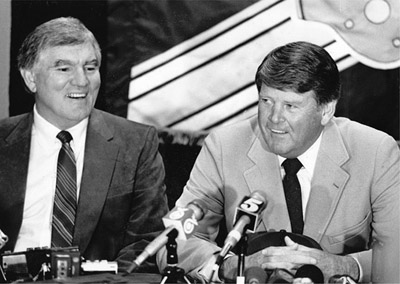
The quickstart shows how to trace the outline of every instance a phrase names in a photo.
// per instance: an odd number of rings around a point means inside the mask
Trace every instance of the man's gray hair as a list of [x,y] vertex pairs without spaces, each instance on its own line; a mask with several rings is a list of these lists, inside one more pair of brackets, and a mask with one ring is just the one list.
[[70,45],[77,45],[87,43],[91,43],[95,50],[97,59],[99,60],[99,65],[101,62],[101,49],[96,39],[90,30],[88,30],[84,24],[78,19],[71,17],[60,17],[44,23],[35,28],[24,40],[17,56],[17,61],[18,69],[31,69],[37,61],[40,53],[44,50],[51,47]]

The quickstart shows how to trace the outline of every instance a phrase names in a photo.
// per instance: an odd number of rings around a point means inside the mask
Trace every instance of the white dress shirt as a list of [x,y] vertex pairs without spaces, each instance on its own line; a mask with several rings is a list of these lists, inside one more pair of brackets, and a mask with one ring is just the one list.
[[[29,163],[23,217],[21,228],[19,233],[14,251],[24,251],[29,248],[44,247],[51,247],[52,218],[53,203],[55,192],[57,173],[57,163],[59,151],[61,147],[61,142],[56,136],[61,130],[56,127],[43,118],[37,111],[36,106],[34,106],[34,120],[32,130]],[[83,167],[86,132],[88,122],[87,118],[70,129],[65,129],[72,135],[73,139],[70,143],[75,155],[77,170],[77,186],[78,190],[77,195],[79,198],[79,193]]]
[[[303,165],[298,172],[297,175],[301,188],[302,204],[303,218],[304,220],[307,205],[309,198],[311,187],[311,182],[313,175],[319,148],[321,142],[322,132],[319,137],[309,149],[297,158]],[[286,158],[282,157],[278,155],[280,166]],[[285,174],[284,168],[281,165],[281,172],[283,178]]]

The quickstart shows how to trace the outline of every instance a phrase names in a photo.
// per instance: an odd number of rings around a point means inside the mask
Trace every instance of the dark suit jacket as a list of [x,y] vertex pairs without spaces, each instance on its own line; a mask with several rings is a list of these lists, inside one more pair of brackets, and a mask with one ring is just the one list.
[[[400,152],[394,139],[387,134],[344,118],[333,118],[324,130],[317,158],[305,217],[304,234],[318,242],[325,251],[335,254],[351,254],[360,262],[366,280],[372,277],[372,282],[399,283],[399,261],[400,257],[399,240],[399,226]],[[236,208],[244,197],[255,191],[261,191],[266,194],[267,204],[257,231],[278,231],[282,229],[290,231],[290,221],[285,200],[279,163],[277,155],[268,152],[257,123],[257,116],[248,120],[214,131],[207,137],[191,173],[190,178],[176,205],[183,206],[193,199],[202,198],[208,205],[209,209],[203,220],[199,222],[198,233],[202,239],[193,238],[178,245],[180,266],[196,278],[206,278],[211,274],[209,270],[215,262],[215,252],[220,250],[216,245],[203,239],[215,241],[221,220],[225,215],[228,232],[232,229]],[[158,258],[160,268],[165,267],[165,251],[160,251]]]
[[[163,228],[161,218],[168,211],[166,199],[164,181],[165,174],[162,159],[158,151],[158,140],[155,128],[137,123],[94,109],[88,123],[84,162],[73,244],[78,246],[82,255],[88,260],[118,260],[120,269],[126,268],[135,257]],[[0,229],[9,237],[9,241],[1,252],[14,249],[22,221],[28,168],[33,114],[29,113],[5,119],[0,122]]]

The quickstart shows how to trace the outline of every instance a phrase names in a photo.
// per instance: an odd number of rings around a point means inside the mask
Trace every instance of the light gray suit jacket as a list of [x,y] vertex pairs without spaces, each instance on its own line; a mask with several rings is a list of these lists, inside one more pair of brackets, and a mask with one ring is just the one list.
[[[335,254],[351,254],[360,262],[365,279],[376,282],[399,283],[399,224],[400,156],[398,146],[393,138],[384,133],[344,118],[333,118],[324,130],[311,185],[311,190],[305,217],[304,234],[316,240],[325,251]],[[189,181],[176,205],[185,206],[194,199],[201,198],[209,205],[209,211],[200,223],[197,234],[199,238],[194,238],[179,244],[179,265],[195,278],[209,278],[210,266],[214,262],[213,255],[221,249],[213,243],[218,233],[219,223],[225,215],[228,232],[232,229],[235,210],[244,196],[250,195],[254,191],[263,191],[267,197],[267,206],[262,215],[262,220],[256,231],[292,231],[286,205],[277,155],[267,152],[265,143],[260,135],[256,117],[247,120],[218,130],[208,136],[194,166]],[[165,251],[158,253],[158,261],[161,269],[165,268]]]

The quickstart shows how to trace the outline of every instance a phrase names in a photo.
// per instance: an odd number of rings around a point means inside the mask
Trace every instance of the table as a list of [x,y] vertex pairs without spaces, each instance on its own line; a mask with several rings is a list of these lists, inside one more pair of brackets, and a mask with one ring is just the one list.
[[41,281],[31,282],[34,283],[93,283],[131,283],[152,284],[159,284],[162,278],[162,276],[158,274],[140,273],[132,273],[128,275],[118,274],[104,273],[96,274],[80,276],[67,278],[58,280],[56,279]]

